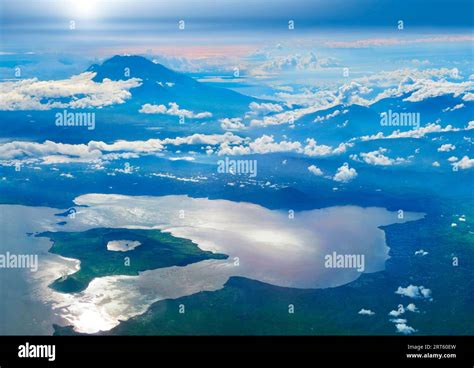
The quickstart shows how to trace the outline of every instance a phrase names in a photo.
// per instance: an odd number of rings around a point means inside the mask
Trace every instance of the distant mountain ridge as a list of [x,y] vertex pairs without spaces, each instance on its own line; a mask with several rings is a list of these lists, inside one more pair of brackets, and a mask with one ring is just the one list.
[[107,78],[113,80],[126,80],[132,78],[138,78],[142,80],[142,86],[130,90],[133,99],[127,101],[127,105],[158,104],[167,104],[175,101],[180,107],[200,111],[220,111],[233,110],[244,111],[248,108],[248,104],[256,99],[239,93],[229,89],[209,86],[181,73],[172,70],[160,64],[141,56],[122,56],[116,55],[100,64],[94,64],[86,70],[95,73],[94,81],[100,82]]

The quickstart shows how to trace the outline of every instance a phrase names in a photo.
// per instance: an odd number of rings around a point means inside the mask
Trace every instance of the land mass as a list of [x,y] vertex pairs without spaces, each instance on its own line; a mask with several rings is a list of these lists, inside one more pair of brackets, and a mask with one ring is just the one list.
[[[57,291],[67,293],[79,292],[85,289],[94,278],[117,275],[137,275],[142,271],[174,266],[182,266],[209,259],[226,259],[227,255],[202,250],[193,242],[187,239],[179,238],[157,230],[126,229],[97,228],[82,232],[44,232],[37,235],[39,237],[46,237],[52,240],[54,245],[48,251],[65,257],[77,259],[81,262],[79,270],[72,274],[63,276],[52,283],[50,287]],[[141,246],[126,252],[111,251],[107,249],[108,242],[122,240],[139,241]]]

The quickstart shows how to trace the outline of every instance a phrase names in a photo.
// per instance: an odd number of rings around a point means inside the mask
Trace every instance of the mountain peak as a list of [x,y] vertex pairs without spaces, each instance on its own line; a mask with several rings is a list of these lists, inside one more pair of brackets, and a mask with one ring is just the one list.
[[192,84],[196,82],[193,79],[182,74],[174,71],[158,63],[156,63],[142,56],[134,55],[116,55],[104,61],[102,64],[93,64],[87,71],[96,72],[95,81],[101,81],[106,78],[113,80],[124,80],[132,78],[140,78],[145,83],[162,83],[185,84]]
[[157,64],[146,58],[142,56],[136,55],[131,55],[125,54],[127,55],[116,55],[104,61],[102,65],[112,64],[113,65],[121,65],[125,67],[128,65],[139,66],[144,66],[151,67],[154,65],[159,65],[165,67],[160,64]]
[[101,83],[104,79],[117,80],[125,80],[133,78],[138,78],[142,81],[140,86],[132,90],[133,99],[130,103],[141,105],[145,103],[156,104],[167,104],[173,102],[184,108],[195,109],[201,111],[208,109],[216,110],[216,106],[224,106],[228,109],[234,106],[242,110],[246,109],[248,104],[255,99],[227,89],[209,86],[181,73],[172,70],[160,64],[154,62],[144,57],[135,55],[115,55],[102,63],[92,65],[87,71],[96,73],[93,80]]

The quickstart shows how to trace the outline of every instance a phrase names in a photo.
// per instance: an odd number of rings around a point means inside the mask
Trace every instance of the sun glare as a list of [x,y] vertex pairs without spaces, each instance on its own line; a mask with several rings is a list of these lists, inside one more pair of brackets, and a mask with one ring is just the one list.
[[91,18],[96,16],[98,11],[98,0],[76,0],[71,2],[73,12],[79,17],[84,17]]

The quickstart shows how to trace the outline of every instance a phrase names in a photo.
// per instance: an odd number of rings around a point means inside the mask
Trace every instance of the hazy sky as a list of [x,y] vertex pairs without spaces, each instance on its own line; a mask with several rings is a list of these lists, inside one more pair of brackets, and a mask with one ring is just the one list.
[[[92,58],[101,58],[123,53],[173,56],[193,59],[206,58],[235,58],[246,57],[268,46],[283,44],[287,52],[314,52],[324,57],[324,49],[330,43],[330,55],[350,52],[351,65],[356,62],[351,43],[360,49],[359,40],[371,40],[367,47],[387,46],[401,51],[400,59],[413,58],[423,46],[429,52],[442,46],[444,56],[456,36],[456,51],[460,48],[459,37],[468,37],[463,42],[463,55],[472,46],[474,1],[470,0],[330,0],[177,0],[170,1],[79,0],[0,0],[0,76],[11,74],[11,68],[17,65],[29,65],[24,72],[37,73],[32,60],[43,54],[42,62],[67,73],[90,64]],[[179,29],[179,20],[185,20],[185,29]],[[400,19],[404,24],[403,31],[397,28]],[[287,23],[294,20],[294,29],[290,30]],[[436,39],[434,44],[423,40]],[[343,54],[341,59],[349,59]],[[363,51],[356,54],[364,56]],[[41,68],[45,72],[50,68]]]
[[234,18],[247,22],[253,19],[281,19],[294,18],[300,21],[322,26],[384,26],[398,19],[404,19],[413,26],[426,26],[435,27],[453,26],[468,27],[473,25],[472,13],[473,3],[469,0],[357,0],[252,0],[182,0],[164,1],[86,0],[47,0],[43,1],[31,0],[2,0],[3,14],[3,21],[16,23],[23,18],[71,17],[92,16],[99,18],[108,18],[115,17],[142,20],[146,18],[152,19],[167,18],[208,18],[226,21]]

